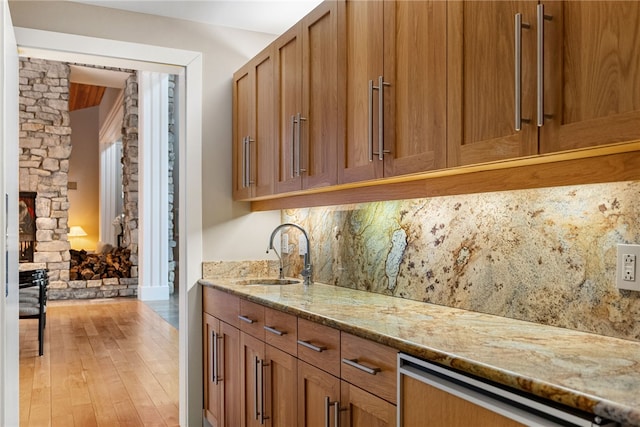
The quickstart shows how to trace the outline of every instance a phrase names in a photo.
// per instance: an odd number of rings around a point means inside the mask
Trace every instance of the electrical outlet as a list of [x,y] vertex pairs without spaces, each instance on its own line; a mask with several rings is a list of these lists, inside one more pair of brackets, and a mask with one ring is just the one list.
[[282,234],[281,235],[281,253],[286,254],[290,253],[289,252],[289,238],[288,234],[284,233]]
[[640,281],[637,272],[637,261],[640,257],[640,245],[635,245],[619,244],[617,248],[617,257],[616,280],[617,288],[622,289],[640,291]]
[[304,256],[306,253],[307,243],[305,238],[303,234],[301,234],[299,235],[298,244],[299,254],[300,256]]

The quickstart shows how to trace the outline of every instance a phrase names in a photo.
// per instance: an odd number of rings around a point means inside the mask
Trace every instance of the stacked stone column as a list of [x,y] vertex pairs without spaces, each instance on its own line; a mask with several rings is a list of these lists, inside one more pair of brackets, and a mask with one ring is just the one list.
[[124,112],[122,138],[122,150],[123,176],[122,180],[124,197],[124,222],[123,227],[124,237],[123,245],[131,251],[130,261],[132,262],[131,278],[138,278],[138,239],[139,217],[138,205],[139,197],[139,166],[138,143],[138,90],[137,75],[133,74],[127,80],[125,89],[124,104]]
[[69,277],[69,270],[68,213],[69,205],[67,195],[69,159],[71,152],[71,131],[68,102],[69,96],[69,65],[38,59],[22,58],[20,62],[20,96],[19,100],[20,126],[19,190],[37,192],[36,203],[36,245],[33,264],[21,265],[21,269],[45,268],[49,270],[50,288],[66,288]]

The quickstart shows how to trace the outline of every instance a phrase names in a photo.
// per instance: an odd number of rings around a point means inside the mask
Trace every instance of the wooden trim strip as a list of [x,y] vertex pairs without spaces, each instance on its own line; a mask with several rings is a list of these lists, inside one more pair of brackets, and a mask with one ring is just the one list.
[[520,159],[447,169],[425,173],[320,188],[286,194],[276,195],[260,200],[251,201],[251,211],[260,211],[381,201],[513,190],[634,180],[640,180],[640,140],[634,142],[554,154],[534,156]]

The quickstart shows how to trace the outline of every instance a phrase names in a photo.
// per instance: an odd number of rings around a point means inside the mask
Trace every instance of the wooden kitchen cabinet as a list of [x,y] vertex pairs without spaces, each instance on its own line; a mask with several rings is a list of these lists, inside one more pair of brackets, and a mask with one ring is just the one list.
[[295,357],[277,348],[270,345],[266,345],[266,360],[265,385],[266,425],[274,427],[287,426],[295,426],[297,423],[297,400],[298,396],[297,389],[297,368],[298,362]]
[[640,2],[589,1],[585,2],[565,1],[561,2],[543,1],[544,11],[551,19],[544,22],[544,113],[546,117],[540,136],[540,153],[546,153],[640,139],[640,40],[637,29],[640,18]]
[[329,426],[338,427],[334,421],[336,418],[336,409],[339,413],[340,403],[340,379],[321,369],[299,359],[298,364],[298,425],[308,427],[325,427],[327,422]]
[[[605,2],[544,1],[539,4],[535,1],[453,1],[448,3],[448,70],[450,78],[448,90],[448,167],[523,157],[640,139],[640,42],[635,30],[640,16],[640,4],[636,2]],[[538,69],[538,33],[541,32],[542,69]],[[515,28],[515,15],[520,13],[523,24],[519,32]],[[518,56],[521,65],[521,78],[516,81],[515,72]],[[516,93],[521,97],[521,115],[516,113]],[[521,33],[520,56],[516,55],[516,36]],[[517,131],[516,115],[523,120]]]
[[269,47],[255,57],[233,75],[233,134],[232,155],[233,177],[233,200],[243,200],[272,194],[274,190],[275,151],[274,74],[273,50]]
[[[535,57],[536,47],[535,18],[537,1],[447,1],[448,47],[448,143],[449,167],[534,155],[538,152],[538,132],[535,123]],[[522,21],[531,27],[521,29],[522,40],[521,115],[523,119],[520,132],[515,129],[515,38],[514,23],[516,13],[522,13]]]
[[[363,390],[345,381],[341,381],[341,427],[392,427],[396,426],[396,406],[381,398],[373,394]],[[404,425],[411,426],[416,426],[424,424],[409,424]]]
[[265,418],[264,381],[265,351],[264,342],[246,333],[242,332],[240,338],[241,387],[241,426],[250,427],[256,427],[264,424]]
[[341,140],[339,178],[340,183],[359,181],[438,169],[446,167],[446,104],[447,70],[446,31],[447,3],[439,1],[402,1],[368,2],[347,0],[340,2],[340,29],[343,33],[341,42],[344,96],[342,117],[347,121]]
[[275,78],[275,114],[277,151],[275,188],[277,192],[286,192],[337,184],[337,150],[339,90],[338,81],[338,51],[337,2],[329,1],[320,5],[274,42],[276,71]]
[[240,338],[238,329],[227,324],[205,312],[203,316],[204,382],[204,410],[207,421],[214,427],[234,427],[239,425],[241,417],[240,406],[240,379],[239,352]]

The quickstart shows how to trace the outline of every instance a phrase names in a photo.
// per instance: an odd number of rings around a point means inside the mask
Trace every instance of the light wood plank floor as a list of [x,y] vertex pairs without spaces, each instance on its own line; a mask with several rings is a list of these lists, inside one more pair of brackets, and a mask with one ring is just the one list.
[[27,319],[20,320],[20,423],[21,427],[161,426],[178,426],[178,331],[143,303],[135,299],[112,299],[95,301],[49,301],[47,309],[44,356],[38,357],[37,320]]

